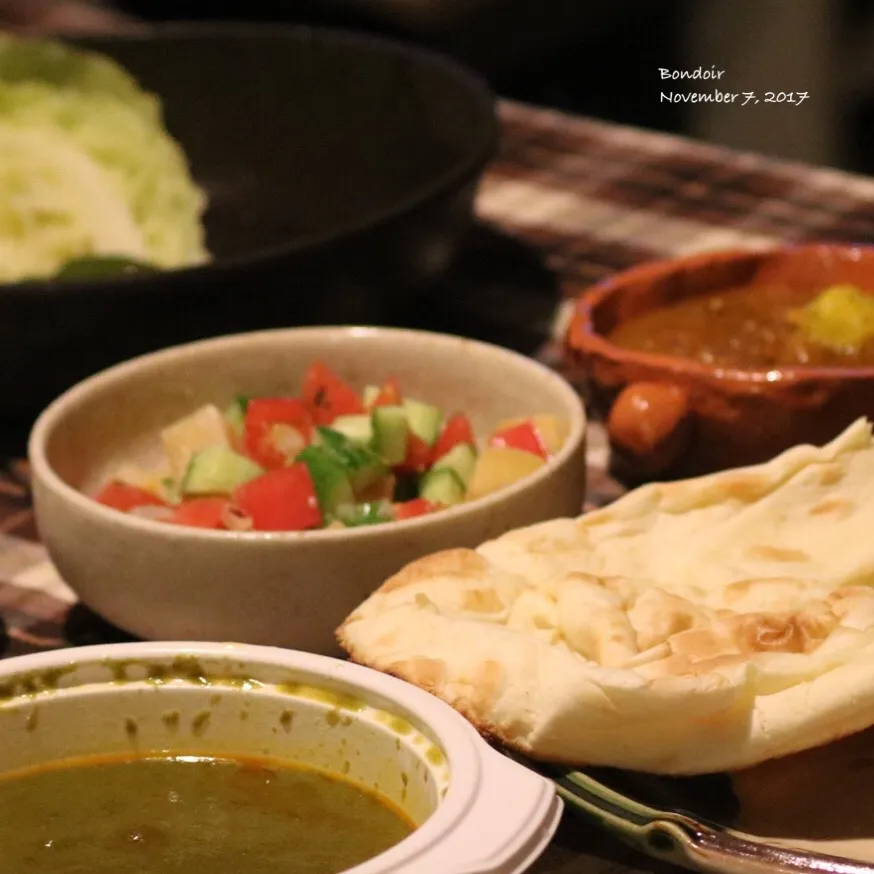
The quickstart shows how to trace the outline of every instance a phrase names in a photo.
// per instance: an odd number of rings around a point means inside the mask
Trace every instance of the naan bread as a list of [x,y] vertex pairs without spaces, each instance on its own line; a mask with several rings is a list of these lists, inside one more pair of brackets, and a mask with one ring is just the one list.
[[421,686],[454,706],[487,734],[532,757],[578,765],[605,765],[675,775],[738,769],[825,743],[874,725],[874,447],[870,423],[860,420],[826,447],[797,446],[765,464],[668,484],[649,484],[580,519],[559,519],[509,533],[474,550],[450,550],[413,562],[388,581],[347,619],[337,636],[353,659]]

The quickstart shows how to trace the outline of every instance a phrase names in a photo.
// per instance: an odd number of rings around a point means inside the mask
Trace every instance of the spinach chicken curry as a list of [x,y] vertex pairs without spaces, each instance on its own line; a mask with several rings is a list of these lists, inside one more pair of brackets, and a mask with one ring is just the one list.
[[288,763],[254,759],[218,759],[195,756],[100,758],[64,761],[0,777],[0,856],[4,871],[34,874],[254,874],[338,874],[390,848],[411,833],[413,826],[385,801],[347,781]]
[[639,315],[619,325],[607,336],[613,343],[628,349],[693,359],[707,365],[755,369],[785,366],[833,366],[854,367],[874,365],[874,295],[852,285],[834,285],[818,293],[775,285],[750,285],[690,297]]

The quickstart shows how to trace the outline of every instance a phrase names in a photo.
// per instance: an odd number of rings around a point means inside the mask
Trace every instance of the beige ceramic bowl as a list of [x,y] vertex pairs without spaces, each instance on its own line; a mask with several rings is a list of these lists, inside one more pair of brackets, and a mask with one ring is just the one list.
[[[282,646],[328,654],[337,652],[333,630],[380,583],[411,560],[444,548],[476,545],[515,527],[580,512],[584,495],[585,459],[585,414],[578,396],[564,380],[534,361],[498,347],[452,336],[379,328],[316,327],[260,332],[199,342],[154,353],[111,368],[75,386],[51,404],[35,423],[29,446],[37,522],[41,536],[61,575],[87,605],[121,628],[146,639],[226,640]],[[395,374],[406,391],[447,409],[468,412],[477,431],[484,434],[499,419],[545,412],[568,418],[571,433],[563,449],[543,469],[500,492],[428,517],[355,530],[278,533],[207,531],[136,518],[99,505],[88,496],[122,460],[140,459],[156,449],[159,429],[204,402],[228,403],[234,396],[298,392],[303,371],[316,357],[325,360],[358,388]]]

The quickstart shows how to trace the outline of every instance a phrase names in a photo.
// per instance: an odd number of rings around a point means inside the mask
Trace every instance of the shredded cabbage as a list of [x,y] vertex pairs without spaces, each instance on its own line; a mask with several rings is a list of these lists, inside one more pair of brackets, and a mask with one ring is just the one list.
[[159,99],[141,90],[134,79],[110,59],[50,41],[22,39],[0,35],[0,280],[7,281],[54,275],[70,259],[91,256],[126,256],[167,269],[201,263],[209,257],[204,246],[202,216],[207,198],[192,180],[185,155],[164,127]]

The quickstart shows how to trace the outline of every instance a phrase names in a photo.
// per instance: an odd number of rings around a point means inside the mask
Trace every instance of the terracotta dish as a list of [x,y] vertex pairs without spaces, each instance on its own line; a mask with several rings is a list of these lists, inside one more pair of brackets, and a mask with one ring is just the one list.
[[746,369],[703,363],[693,359],[620,347],[608,338],[613,330],[644,313],[697,296],[742,286],[778,286],[811,294],[837,283],[853,284],[866,291],[874,291],[874,247],[818,244],[758,252],[732,251],[646,264],[617,275],[581,293],[567,338],[566,350],[571,377],[584,381],[593,411],[606,419],[616,472],[628,479],[691,475],[761,462],[798,443],[826,443],[859,416],[874,416],[874,367],[779,365]]

